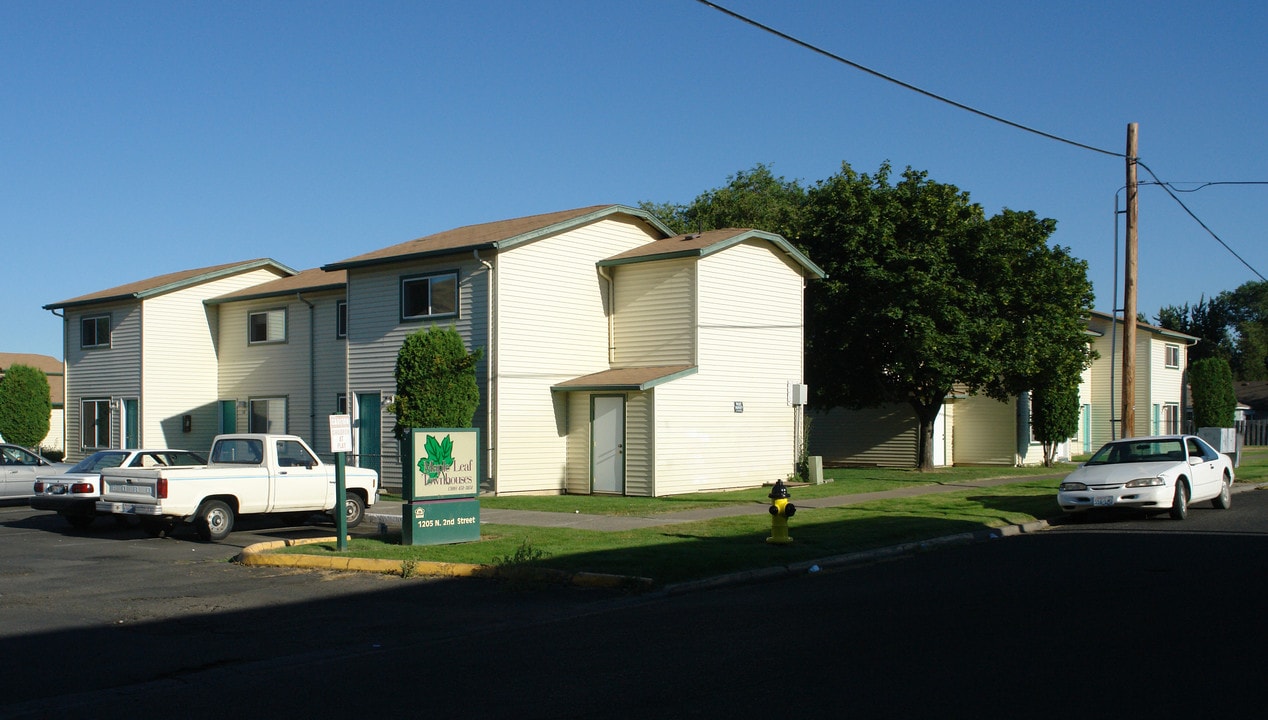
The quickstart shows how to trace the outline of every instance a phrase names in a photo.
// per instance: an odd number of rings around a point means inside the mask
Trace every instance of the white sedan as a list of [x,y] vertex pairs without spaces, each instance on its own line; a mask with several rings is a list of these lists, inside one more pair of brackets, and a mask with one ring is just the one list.
[[1122,439],[1106,444],[1060,484],[1057,500],[1064,512],[1075,513],[1104,508],[1127,508],[1149,512],[1168,511],[1172,518],[1179,520],[1186,518],[1191,503],[1210,500],[1215,508],[1226,509],[1231,506],[1231,486],[1234,481],[1234,471],[1229,457],[1217,451],[1199,437],[1190,434]]
[[71,466],[65,463],[55,463],[28,449],[12,444],[0,444],[0,499],[19,498],[27,498],[33,494],[33,483],[40,477],[64,471]]

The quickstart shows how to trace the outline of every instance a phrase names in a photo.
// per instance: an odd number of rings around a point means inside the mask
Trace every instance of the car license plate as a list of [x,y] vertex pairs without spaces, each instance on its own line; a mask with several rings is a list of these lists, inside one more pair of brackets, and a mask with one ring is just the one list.
[[1114,496],[1098,496],[1093,498],[1093,506],[1102,507],[1107,506],[1111,506],[1114,504],[1115,500]]
[[65,485],[57,484],[49,487],[49,494],[58,495],[64,494],[67,492],[67,488]]

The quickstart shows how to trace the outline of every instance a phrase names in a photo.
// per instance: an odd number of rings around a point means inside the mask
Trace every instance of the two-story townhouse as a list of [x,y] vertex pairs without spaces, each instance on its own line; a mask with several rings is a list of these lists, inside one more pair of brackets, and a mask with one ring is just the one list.
[[[485,492],[666,494],[771,481],[791,471],[796,427],[786,385],[801,383],[803,279],[823,274],[779,237],[750,231],[678,239],[679,245],[666,244],[675,236],[661,222],[642,210],[613,204],[457,228],[326,265],[327,270],[346,270],[348,311],[347,374],[358,454],[367,459],[380,453],[385,484],[400,484],[400,465],[393,418],[385,409],[395,391],[394,361],[406,335],[429,326],[454,326],[470,348],[485,350],[476,371],[482,399],[473,425],[481,430],[485,451],[481,482]],[[771,404],[782,404],[782,413],[768,411]]]
[[1092,345],[1100,356],[1092,366],[1082,393],[1083,411],[1080,428],[1080,446],[1092,450],[1114,438],[1182,432],[1184,415],[1183,398],[1188,348],[1197,343],[1200,338],[1141,322],[1136,323],[1134,428],[1121,428],[1123,342],[1125,336],[1122,319],[1106,313],[1094,312],[1089,319],[1089,331],[1093,338]]
[[345,349],[347,329],[346,272],[312,269],[205,300],[205,304],[217,315],[219,431],[224,432],[259,432],[288,433],[302,436],[318,453],[326,453],[330,447],[328,415],[347,412],[345,385]]
[[100,448],[151,446],[206,450],[219,429],[217,337],[216,321],[203,300],[292,274],[296,271],[269,259],[257,259],[165,274],[43,306],[64,319],[66,459],[75,461]]

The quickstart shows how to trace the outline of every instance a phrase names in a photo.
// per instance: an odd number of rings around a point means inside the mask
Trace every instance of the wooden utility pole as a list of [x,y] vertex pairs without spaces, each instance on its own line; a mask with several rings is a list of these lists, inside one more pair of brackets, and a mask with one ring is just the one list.
[[1124,301],[1123,312],[1124,338],[1122,375],[1122,402],[1120,437],[1132,437],[1136,435],[1135,422],[1135,383],[1137,292],[1138,220],[1137,175],[1138,123],[1129,123],[1127,127],[1126,170],[1126,191],[1127,195],[1125,257]]

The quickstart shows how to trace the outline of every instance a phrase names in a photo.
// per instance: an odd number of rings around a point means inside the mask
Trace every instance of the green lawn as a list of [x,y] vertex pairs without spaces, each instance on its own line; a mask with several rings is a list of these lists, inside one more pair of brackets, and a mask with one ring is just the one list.
[[[831,508],[805,508],[790,520],[791,545],[774,545],[764,542],[770,533],[770,517],[763,507],[768,488],[663,498],[619,498],[579,496],[481,498],[482,507],[628,515],[651,515],[695,508],[739,504],[753,505],[751,513],[699,523],[675,524],[621,533],[487,524],[481,526],[481,541],[439,546],[400,546],[398,533],[375,538],[353,538],[346,555],[401,560],[497,564],[527,564],[570,572],[584,571],[646,577],[661,585],[732,572],[758,569],[1056,517],[1061,515],[1054,498],[1061,474],[1073,468],[954,468],[929,473],[881,469],[830,470],[831,483],[793,488],[793,499],[858,493],[922,484],[950,484],[976,478],[1037,476],[1033,479],[1004,485]],[[1238,482],[1268,482],[1268,448],[1254,448],[1243,454]],[[286,551],[336,555],[334,543],[291,548]]]

